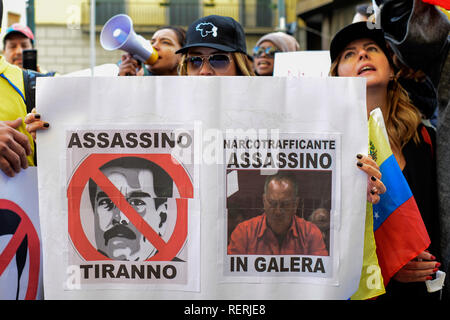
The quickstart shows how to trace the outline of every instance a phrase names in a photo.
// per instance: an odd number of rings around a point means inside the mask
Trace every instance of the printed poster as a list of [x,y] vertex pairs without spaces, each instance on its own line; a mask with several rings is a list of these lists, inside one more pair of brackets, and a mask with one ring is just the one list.
[[330,55],[329,51],[323,50],[315,50],[311,51],[280,52],[275,55],[274,70],[274,76],[295,78],[304,77],[328,77],[331,64]]
[[[367,153],[367,116],[365,108],[365,83],[362,79],[262,77],[124,77],[82,78],[61,77],[37,79],[37,103],[41,116],[51,124],[49,129],[38,133],[39,197],[43,244],[45,299],[348,299],[358,288],[362,265],[367,176],[356,167],[356,153]],[[296,216],[312,231],[320,252],[301,251],[275,252],[264,254],[227,253],[228,243],[238,224],[262,215],[265,211],[263,198],[265,178],[279,172],[293,176],[298,182],[298,196],[286,201],[272,197],[268,199],[278,211],[296,207]],[[272,145],[256,144],[256,138],[262,140],[263,131],[274,132]],[[310,219],[314,209],[324,209],[315,223]],[[151,196],[151,208],[144,207],[142,195]],[[170,184],[157,173],[173,179],[172,193],[165,188]],[[321,221],[329,231],[329,237],[320,230]],[[187,223],[183,209],[187,202]],[[248,136],[248,131],[262,134]]]
[[224,261],[224,280],[257,282],[274,281],[335,283],[338,251],[334,222],[340,220],[340,136],[336,134],[280,133],[270,137],[261,135],[252,136],[244,135],[224,139],[224,152],[226,164],[226,207],[224,219],[227,223],[225,242],[226,246]]
[[188,230],[193,208],[190,202],[194,197],[195,170],[194,165],[194,130],[182,130],[174,126],[166,126],[162,129],[149,127],[138,129],[134,126],[121,129],[75,129],[66,131],[67,187],[67,198],[68,210],[67,223],[69,240],[68,253],[68,267],[75,272],[71,280],[67,282],[67,289],[115,287],[164,285],[188,288],[189,266],[196,257],[190,255],[187,248],[196,242],[188,240]]

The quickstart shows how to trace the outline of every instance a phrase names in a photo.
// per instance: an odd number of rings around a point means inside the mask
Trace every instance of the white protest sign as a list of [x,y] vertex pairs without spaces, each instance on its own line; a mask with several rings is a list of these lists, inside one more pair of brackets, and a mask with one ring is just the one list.
[[[105,64],[94,67],[94,76],[99,77],[109,77],[118,75],[119,69],[119,67],[115,64]],[[62,75],[64,77],[88,77],[92,75],[92,69],[82,69],[84,70],[79,70],[69,73]]]
[[300,77],[327,77],[331,66],[329,51],[297,51],[295,52],[284,52],[276,53],[274,64],[274,76],[284,76],[297,78]]
[[[41,116],[51,124],[50,129],[38,133],[39,193],[43,231],[44,263],[46,298],[53,299],[348,299],[358,288],[362,262],[367,177],[356,166],[356,153],[367,153],[367,123],[365,105],[365,82],[361,79],[339,78],[294,79],[266,77],[115,77],[102,79],[80,78],[38,79],[37,102]],[[256,259],[248,259],[248,273],[233,273],[227,252],[228,226],[234,214],[230,211],[231,197],[250,189],[241,183],[243,177],[256,183],[252,194],[260,196],[264,187],[260,179],[243,169],[251,169],[262,176],[285,170],[324,188],[302,196],[305,220],[313,207],[323,205],[330,210],[330,236],[325,250],[281,253],[257,254]],[[145,170],[130,162],[129,157],[144,158],[159,165],[174,180],[173,195],[158,196],[155,186],[163,186],[153,169]],[[242,152],[235,162],[225,158],[225,153],[235,149],[232,144],[226,149],[227,139],[235,137],[244,144],[236,149],[250,149],[251,159]],[[148,210],[158,211],[161,206],[145,204],[147,195],[162,199],[165,214],[156,216],[156,224],[146,219]],[[265,162],[270,148],[276,149],[275,167]],[[173,237],[177,239],[170,255],[162,255]],[[174,160],[172,165],[180,170],[175,175],[169,166],[169,154]],[[271,147],[256,146],[255,141],[264,139]],[[185,234],[176,227],[178,221],[187,228]],[[120,224],[127,227],[114,232],[112,226]],[[151,234],[164,228],[159,238]],[[147,245],[146,254],[135,254]],[[318,229],[305,223],[316,235]],[[182,261],[173,261],[174,253]],[[323,236],[316,237],[319,246]],[[253,146],[244,146],[250,140]],[[192,185],[192,194],[186,192]],[[95,183],[90,186],[90,177]]]
[[42,258],[41,250],[39,213],[38,206],[37,181],[37,167],[31,167],[22,171],[12,178],[7,177],[4,173],[0,171],[0,300],[43,299]]

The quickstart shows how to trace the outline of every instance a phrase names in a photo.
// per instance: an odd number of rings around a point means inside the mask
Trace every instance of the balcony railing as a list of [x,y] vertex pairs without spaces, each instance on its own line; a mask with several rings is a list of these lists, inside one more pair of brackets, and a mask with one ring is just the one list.
[[[244,28],[274,28],[278,25],[277,17],[276,0],[168,0],[150,0],[146,2],[141,1],[107,0],[96,0],[96,22],[97,26],[102,26],[111,17],[117,14],[122,13],[128,14],[132,19],[135,26],[147,27],[166,25],[186,26],[198,18],[204,16],[214,14],[232,17],[240,22]],[[90,20],[90,1],[87,0],[82,3],[82,24],[88,25]],[[291,2],[295,11],[295,0],[288,0],[286,3],[287,10]]]

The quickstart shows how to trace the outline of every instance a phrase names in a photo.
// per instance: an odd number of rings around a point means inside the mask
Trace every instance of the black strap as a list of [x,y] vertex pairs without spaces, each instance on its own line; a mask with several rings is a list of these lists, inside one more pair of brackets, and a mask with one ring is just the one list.
[[35,102],[35,78],[29,70],[28,70],[23,69],[23,73],[25,100],[27,109],[27,113],[30,113],[33,108],[34,108]]
[[448,103],[450,99],[450,36],[448,37],[447,46],[447,55],[446,60],[444,63],[441,73],[441,77],[439,83],[438,92],[440,105],[440,109],[438,110],[442,110],[446,108]]
[[429,133],[426,127],[426,126],[423,125],[421,129],[421,134],[424,142],[428,144],[430,147],[432,159],[434,156],[434,152],[433,143]]

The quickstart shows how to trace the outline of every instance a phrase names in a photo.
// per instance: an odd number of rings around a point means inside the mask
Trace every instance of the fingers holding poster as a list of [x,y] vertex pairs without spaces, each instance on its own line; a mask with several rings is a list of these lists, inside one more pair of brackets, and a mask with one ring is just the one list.
[[255,281],[264,281],[263,278],[282,278],[297,281],[320,278],[333,279],[335,260],[337,249],[334,230],[339,217],[340,205],[338,196],[340,183],[338,180],[340,164],[340,135],[319,135],[297,133],[299,134],[281,134],[275,139],[263,139],[244,137],[236,137],[224,140],[225,156],[227,160],[226,179],[227,193],[225,219],[227,225],[225,235],[226,251],[224,261],[224,276],[253,277]]
[[[91,130],[84,131],[69,131],[66,137],[68,185],[67,189],[68,209],[68,224],[70,241],[69,264],[80,268],[80,283],[100,288],[105,285],[121,287],[134,284],[188,284],[188,262],[196,257],[190,257],[188,248],[191,243],[187,243],[190,211],[189,199],[194,198],[193,131],[185,131],[182,136],[187,139],[177,138],[172,130]],[[193,148],[188,152],[192,156],[183,162],[173,156],[173,148]]]

